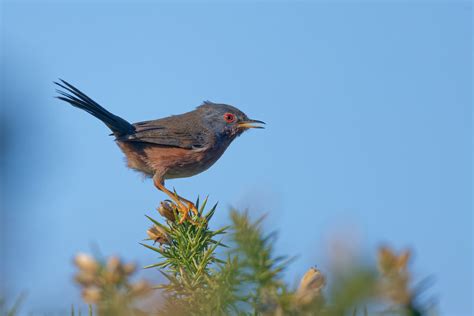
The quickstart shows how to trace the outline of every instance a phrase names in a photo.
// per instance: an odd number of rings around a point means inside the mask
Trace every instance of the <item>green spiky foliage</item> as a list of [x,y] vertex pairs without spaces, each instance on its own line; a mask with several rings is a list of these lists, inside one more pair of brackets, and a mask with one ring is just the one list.
[[292,259],[289,259],[285,256],[273,257],[273,246],[276,236],[275,232],[265,234],[261,226],[264,216],[252,223],[247,212],[242,213],[232,210],[230,214],[232,225],[232,230],[230,235],[233,245],[232,254],[238,261],[238,265],[242,275],[243,286],[245,287],[245,301],[251,305],[252,310],[263,312],[274,309],[275,305],[285,300],[288,291],[284,283],[281,279],[281,273]]
[[[179,215],[175,209],[174,219],[169,216],[165,224],[148,217],[164,236],[159,236],[162,242],[161,246],[142,244],[146,247],[160,254],[162,258],[159,262],[145,268],[158,268],[169,282],[158,287],[165,292],[166,302],[162,314],[205,315],[252,314],[256,311],[266,309],[268,304],[274,305],[273,300],[275,292],[282,293],[286,290],[280,278],[280,273],[287,263],[283,262],[284,257],[272,258],[272,242],[275,234],[265,236],[262,232],[259,221],[252,224],[247,214],[239,214],[236,210],[232,212],[232,225],[214,231],[209,228],[208,224],[215,212],[217,205],[213,206],[207,213],[203,212],[207,203],[207,198],[201,206],[197,203],[199,215],[191,217],[190,221],[179,224]],[[224,244],[221,235],[229,232],[231,248]],[[224,260],[217,257],[218,249],[225,250]]]
[[84,315],[89,316],[93,316],[93,309],[92,305],[88,305],[87,308],[87,312],[83,314],[81,309],[80,308],[76,308],[73,304],[71,307],[70,316],[80,316]]
[[[374,266],[368,266],[355,262],[341,271],[333,271],[333,283],[323,296],[322,290],[325,286],[325,276],[318,270],[313,268],[306,273],[297,289],[289,288],[282,279],[282,273],[292,259],[284,256],[275,256],[273,247],[276,233],[264,233],[262,226],[263,217],[253,222],[246,212],[242,213],[232,210],[230,214],[231,225],[217,230],[210,229],[208,224],[216,210],[216,204],[206,213],[207,198],[199,208],[199,214],[180,224],[180,216],[175,208],[172,213],[167,215],[165,224],[148,217],[157,229],[151,239],[160,242],[161,245],[142,244],[160,255],[160,261],[146,268],[157,268],[167,279],[167,283],[157,286],[164,292],[164,301],[158,315],[322,315],[326,316],[353,315],[369,315],[368,307],[382,303],[378,287],[380,279]],[[415,315],[405,305],[398,309],[388,309],[394,315]],[[386,256],[389,261],[398,262],[399,258],[396,254],[387,252]],[[227,237],[224,244],[222,240],[223,235]]]
[[161,313],[165,315],[209,315],[210,311],[220,314],[225,314],[233,310],[237,310],[236,305],[241,298],[236,294],[233,288],[239,282],[237,273],[237,262],[229,257],[225,260],[219,259],[216,254],[218,247],[226,247],[221,241],[220,235],[225,233],[228,227],[224,227],[214,231],[209,228],[208,224],[216,210],[217,204],[204,214],[207,202],[207,198],[200,206],[199,199],[196,204],[199,214],[191,217],[189,221],[179,223],[180,217],[175,209],[174,219],[167,218],[165,225],[150,217],[150,221],[160,229],[160,233],[164,235],[161,246],[142,244],[146,247],[160,254],[162,258],[159,262],[148,266],[145,268],[158,268],[169,282],[157,287],[164,291],[166,300],[165,305]]

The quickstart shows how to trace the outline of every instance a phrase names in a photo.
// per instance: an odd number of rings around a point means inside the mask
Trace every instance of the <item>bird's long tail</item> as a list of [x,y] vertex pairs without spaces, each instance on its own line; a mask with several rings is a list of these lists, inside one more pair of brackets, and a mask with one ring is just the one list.
[[112,131],[115,136],[121,136],[134,133],[135,129],[134,126],[125,120],[111,113],[97,103],[72,85],[65,81],[60,79],[61,83],[55,82],[54,83],[66,91],[57,89],[56,91],[61,95],[56,97],[66,102],[89,113],[104,122]]

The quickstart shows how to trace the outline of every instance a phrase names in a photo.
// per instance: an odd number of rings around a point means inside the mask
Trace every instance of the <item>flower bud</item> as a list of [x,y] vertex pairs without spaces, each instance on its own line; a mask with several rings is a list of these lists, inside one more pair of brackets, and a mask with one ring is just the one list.
[[175,220],[175,212],[174,207],[171,203],[171,202],[166,201],[162,201],[160,204],[160,207],[158,208],[158,212],[164,217],[168,220],[174,222]]
[[89,286],[95,284],[97,280],[97,278],[95,274],[93,274],[83,271],[81,271],[77,274],[76,274],[74,278],[76,282],[83,286]]
[[136,269],[136,264],[132,263],[128,263],[128,264],[123,265],[123,270],[126,275],[130,275],[134,273]]
[[151,293],[152,288],[150,284],[146,281],[142,280],[131,285],[131,287],[130,294],[136,296],[140,296],[147,295],[150,291]]
[[311,267],[305,274],[301,280],[300,285],[298,290],[321,290],[322,288],[325,284],[325,279],[322,273],[316,268],[315,267]]
[[107,270],[112,271],[116,271],[120,270],[121,264],[119,257],[115,256],[111,256],[107,261],[107,265],[106,266]]
[[297,302],[304,305],[309,304],[317,298],[321,296],[321,291],[325,284],[325,277],[317,268],[311,267],[305,274],[301,280],[299,287],[296,293],[296,298]]
[[147,234],[152,241],[153,239],[155,243],[159,241],[160,245],[165,244],[169,244],[169,238],[166,232],[162,227],[155,225],[149,229],[147,230]]
[[82,297],[85,302],[89,304],[96,304],[100,301],[102,296],[101,293],[100,289],[96,287],[86,287],[82,292]]
[[412,299],[412,293],[409,288],[410,278],[410,274],[408,270],[408,264],[411,254],[409,250],[405,250],[397,255],[393,250],[387,247],[380,247],[378,254],[378,267],[382,277],[379,283],[378,289],[381,295],[387,298],[397,305],[407,305]]
[[87,272],[94,273],[98,271],[99,269],[99,265],[97,261],[91,256],[87,254],[83,253],[78,253],[74,259],[74,263],[82,270]]
[[384,275],[394,274],[402,272],[407,270],[408,261],[409,261],[411,254],[409,250],[404,251],[398,255],[391,249],[387,247],[381,247],[378,252],[378,267],[380,272]]

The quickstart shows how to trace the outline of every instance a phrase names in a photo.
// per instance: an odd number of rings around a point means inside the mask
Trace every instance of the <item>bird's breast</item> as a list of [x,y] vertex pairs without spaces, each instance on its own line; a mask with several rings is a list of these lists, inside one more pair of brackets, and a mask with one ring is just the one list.
[[226,148],[211,148],[189,149],[170,147],[163,147],[151,146],[145,150],[149,162],[155,170],[164,170],[164,179],[180,178],[193,176],[206,170],[216,162],[222,155]]

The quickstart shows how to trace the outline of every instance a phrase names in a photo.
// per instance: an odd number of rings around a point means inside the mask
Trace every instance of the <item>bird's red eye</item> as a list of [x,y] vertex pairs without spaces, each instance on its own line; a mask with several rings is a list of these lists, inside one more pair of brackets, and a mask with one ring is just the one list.
[[225,115],[224,113],[224,120],[228,123],[232,123],[234,122],[236,118],[234,114],[230,113],[226,113]]

